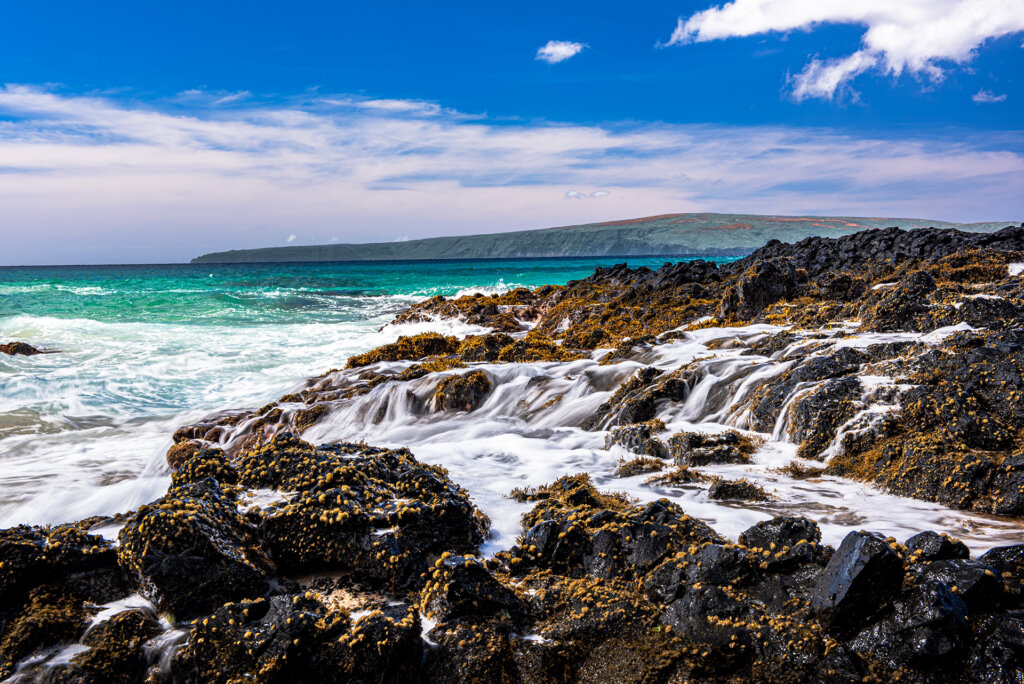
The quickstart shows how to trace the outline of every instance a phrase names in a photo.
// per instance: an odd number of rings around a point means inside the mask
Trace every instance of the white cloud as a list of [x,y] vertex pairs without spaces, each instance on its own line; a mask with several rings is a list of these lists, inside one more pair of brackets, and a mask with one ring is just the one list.
[[995,95],[992,91],[985,89],[980,89],[977,93],[972,96],[972,100],[977,103],[997,103],[1005,101],[1007,98],[1007,94]]
[[286,240],[287,243],[291,243],[295,241],[298,237],[294,234],[290,234]]
[[558,63],[569,59],[581,52],[587,46],[583,43],[566,41],[558,41],[552,40],[537,50],[535,59],[546,62],[550,64]]
[[[584,223],[623,217],[690,211],[912,216],[961,220],[1024,219],[1024,137],[1020,133],[952,131],[939,137],[874,138],[809,127],[639,124],[591,125],[490,122],[443,111],[433,114],[350,106],[342,95],[269,105],[258,96],[230,107],[141,104],[118,99],[64,95],[36,87],[0,87],[0,206],[4,206],[2,263],[51,263],[180,261],[210,250],[277,245],[293,226],[302,226],[304,243],[385,241],[396,235],[416,238]],[[574,194],[602,201],[559,201]]]
[[607,191],[601,190],[590,192],[589,194],[585,194],[573,189],[571,189],[566,191],[563,197],[565,199],[597,199],[606,197],[611,194]]
[[860,50],[847,57],[827,61],[811,60],[793,80],[795,98],[811,97],[832,98],[848,81],[869,69],[876,68],[898,77],[905,71],[937,81],[941,80],[949,63],[966,64],[974,59],[976,50],[988,40],[1024,31],[1024,0],[735,0],[679,20],[668,44],[675,45],[798,30],[811,30],[823,24],[853,24],[865,27]]

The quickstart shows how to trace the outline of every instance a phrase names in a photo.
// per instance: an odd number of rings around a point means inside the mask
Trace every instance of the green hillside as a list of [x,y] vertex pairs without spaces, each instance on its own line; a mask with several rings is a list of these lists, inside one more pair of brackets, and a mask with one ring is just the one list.
[[401,242],[296,246],[235,250],[206,254],[193,259],[192,263],[240,263],[510,258],[585,256],[654,256],[742,254],[752,251],[773,238],[789,243],[814,235],[836,237],[866,229],[896,226],[906,229],[922,227],[955,228],[972,232],[984,232],[1004,228],[1013,221],[961,224],[920,219],[841,217],[798,217],[701,213],[697,214],[673,214],[601,223],[501,233],[421,239]]

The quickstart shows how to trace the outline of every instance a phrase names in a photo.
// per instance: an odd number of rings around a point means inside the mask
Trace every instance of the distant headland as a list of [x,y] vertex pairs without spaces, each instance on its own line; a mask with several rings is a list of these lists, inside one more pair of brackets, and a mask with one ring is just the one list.
[[518,258],[621,256],[711,256],[748,254],[774,238],[789,243],[812,236],[837,237],[872,228],[899,227],[905,229],[928,227],[955,228],[969,232],[990,232],[1014,223],[1009,221],[962,224],[924,219],[755,215],[699,213],[661,215],[608,222],[530,230],[376,243],[273,247],[215,252],[196,257],[191,263],[250,263]]

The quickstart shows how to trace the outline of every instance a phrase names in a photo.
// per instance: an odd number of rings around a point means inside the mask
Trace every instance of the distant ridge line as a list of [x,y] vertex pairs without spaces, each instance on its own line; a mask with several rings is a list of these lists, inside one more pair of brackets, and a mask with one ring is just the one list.
[[686,213],[660,215],[595,223],[498,233],[426,238],[397,242],[307,245],[232,250],[208,253],[193,259],[191,263],[272,263],[382,261],[417,261],[520,258],[626,257],[735,256],[747,254],[773,239],[792,243],[810,236],[837,237],[861,230],[894,227],[908,229],[929,227],[958,229],[969,232],[991,232],[1015,223],[1006,221],[962,224],[924,219]]

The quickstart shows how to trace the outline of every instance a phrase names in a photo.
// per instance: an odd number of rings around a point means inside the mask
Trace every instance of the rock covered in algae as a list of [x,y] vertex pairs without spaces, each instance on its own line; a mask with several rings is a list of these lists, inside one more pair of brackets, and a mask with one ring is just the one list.
[[232,489],[225,490],[212,476],[197,482],[173,486],[164,497],[139,509],[119,534],[118,558],[121,566],[137,588],[161,608],[181,618],[191,617],[208,611],[226,601],[262,595],[268,590],[268,583],[275,573],[275,568],[260,540],[257,527],[239,513]]
[[11,355],[23,355],[30,356],[45,353],[38,349],[24,342],[16,342],[12,342],[0,344],[0,353]]
[[239,481],[244,487],[281,491],[285,499],[251,514],[270,553],[281,571],[296,572],[323,569],[358,571],[363,578],[397,588],[419,584],[429,559],[446,551],[463,552],[477,548],[490,524],[442,468],[419,463],[407,449],[393,450],[343,443],[314,446],[287,434],[239,458]]

